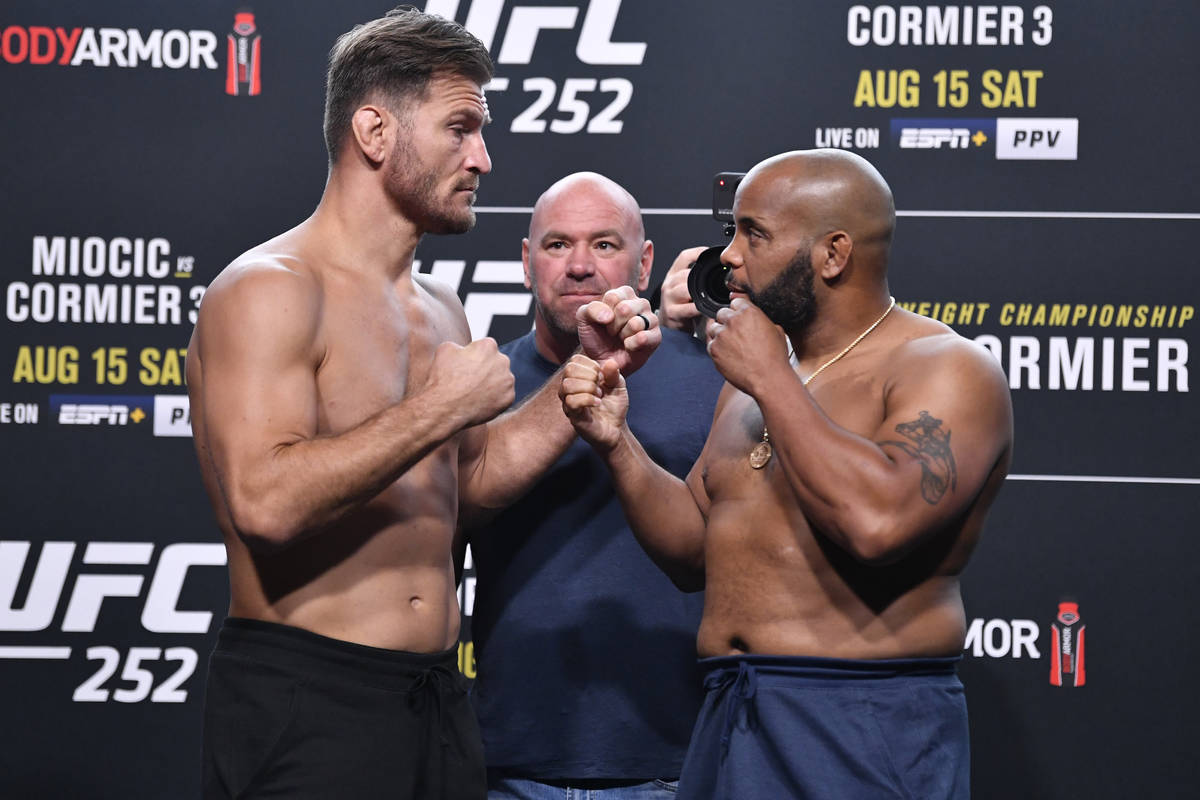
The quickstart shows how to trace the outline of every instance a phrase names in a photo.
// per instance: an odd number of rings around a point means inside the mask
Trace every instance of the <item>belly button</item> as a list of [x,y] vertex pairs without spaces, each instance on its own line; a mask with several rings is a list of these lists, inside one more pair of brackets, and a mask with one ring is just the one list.
[[741,654],[748,653],[749,651],[748,645],[739,637],[732,637],[730,641],[730,648]]
[[423,603],[422,597],[415,596],[409,599],[410,605],[415,609],[419,609]]

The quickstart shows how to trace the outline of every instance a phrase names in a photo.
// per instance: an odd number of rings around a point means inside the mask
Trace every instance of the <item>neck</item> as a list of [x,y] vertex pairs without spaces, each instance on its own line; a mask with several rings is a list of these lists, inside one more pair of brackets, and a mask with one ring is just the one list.
[[365,274],[378,274],[394,281],[411,271],[413,257],[422,233],[413,222],[402,216],[379,186],[378,176],[371,174],[355,174],[352,169],[341,170],[335,166],[331,171],[322,199],[310,220],[319,241],[328,244],[343,268]]
[[849,345],[882,317],[892,302],[885,283],[876,290],[854,293],[835,298],[827,296],[819,307],[815,317],[803,331],[787,333],[801,374],[810,374]]
[[534,342],[538,353],[551,362],[557,365],[563,364],[579,347],[578,337],[574,335],[566,335],[549,325],[540,314],[535,314]]

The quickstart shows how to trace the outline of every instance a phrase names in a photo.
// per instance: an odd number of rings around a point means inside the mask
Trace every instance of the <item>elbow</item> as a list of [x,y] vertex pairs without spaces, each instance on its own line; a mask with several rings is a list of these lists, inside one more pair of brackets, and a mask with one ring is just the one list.
[[906,549],[895,519],[886,514],[864,514],[849,524],[840,528],[841,538],[845,543],[844,549],[858,562],[867,566],[878,567],[893,564],[903,556]]
[[854,549],[851,553],[859,563],[871,567],[882,567],[890,565],[899,560],[902,555],[902,551],[884,543],[872,541]]
[[236,499],[230,498],[228,506],[231,523],[234,531],[249,550],[258,555],[273,555],[287,548],[300,534],[298,527],[287,520],[284,515],[277,512],[270,503],[260,499],[252,500],[245,498]]
[[286,550],[291,540],[274,536],[264,535],[254,531],[237,528],[236,532],[240,539],[253,554],[259,556],[274,556]]

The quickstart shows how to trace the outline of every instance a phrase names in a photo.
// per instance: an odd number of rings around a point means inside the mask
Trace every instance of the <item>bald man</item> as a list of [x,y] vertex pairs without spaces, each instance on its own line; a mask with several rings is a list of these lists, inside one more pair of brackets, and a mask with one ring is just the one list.
[[[568,791],[587,792],[588,798],[671,798],[701,699],[700,676],[694,657],[694,638],[703,598],[680,593],[647,557],[630,534],[606,468],[589,446],[577,441],[523,499],[470,538],[478,578],[472,626],[478,673],[472,695],[483,732],[492,800],[575,796]],[[522,249],[526,283],[534,294],[535,331],[504,346],[520,397],[542,385],[579,346],[578,308],[622,283],[645,290],[655,250],[646,238],[638,205],[629,193],[609,179],[593,173],[575,173],[555,183],[538,199]],[[700,342],[676,331],[664,331],[657,353],[628,383],[638,402],[628,421],[652,458],[671,474],[684,476],[700,453],[722,382]]]
[[1007,384],[994,358],[940,323],[893,307],[886,266],[895,218],[892,194],[880,174],[862,158],[844,151],[818,150],[782,154],[756,165],[739,186],[734,205],[736,235],[722,256],[734,298],[709,333],[709,353],[725,380],[709,439],[684,482],[655,467],[625,419],[632,400],[615,366],[577,357],[566,367],[561,392],[568,415],[609,466],[635,535],[656,561],[683,588],[705,587],[707,597],[698,639],[707,692],[681,779],[679,798],[962,798],[969,792],[966,706],[955,669],[966,631],[959,579],[1010,463],[1013,424]]

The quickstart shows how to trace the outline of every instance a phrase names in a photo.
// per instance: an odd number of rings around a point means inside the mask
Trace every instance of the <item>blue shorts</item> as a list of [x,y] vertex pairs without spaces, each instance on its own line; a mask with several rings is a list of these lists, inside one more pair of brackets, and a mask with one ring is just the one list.
[[816,798],[867,800],[874,798],[918,798],[922,800],[969,798],[969,752],[967,714],[962,685],[955,673],[956,658],[864,661],[768,656],[704,658],[706,696],[695,726],[679,783],[678,800]]

